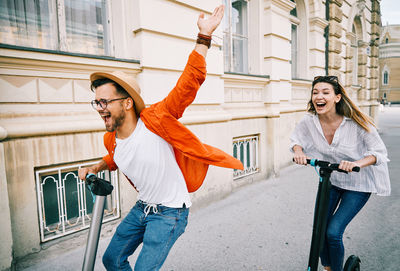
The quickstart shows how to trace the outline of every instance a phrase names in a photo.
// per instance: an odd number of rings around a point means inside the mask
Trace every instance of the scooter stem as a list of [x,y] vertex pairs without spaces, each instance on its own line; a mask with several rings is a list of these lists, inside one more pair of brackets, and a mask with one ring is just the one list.
[[92,214],[92,218],[89,231],[89,234],[86,247],[84,259],[82,269],[82,271],[93,271],[96,257],[102,222],[104,210],[104,207],[106,196],[96,196]]

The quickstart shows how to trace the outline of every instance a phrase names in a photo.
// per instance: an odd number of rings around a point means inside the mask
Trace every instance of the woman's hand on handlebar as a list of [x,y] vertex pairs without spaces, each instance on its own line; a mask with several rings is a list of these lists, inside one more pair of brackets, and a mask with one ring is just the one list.
[[294,154],[293,159],[295,163],[302,165],[307,165],[307,159],[309,159],[304,153],[303,151],[299,150],[295,151]]
[[356,167],[360,167],[360,165],[355,162],[345,161],[347,160],[342,160],[339,165],[339,169],[349,172],[352,172],[353,168]]

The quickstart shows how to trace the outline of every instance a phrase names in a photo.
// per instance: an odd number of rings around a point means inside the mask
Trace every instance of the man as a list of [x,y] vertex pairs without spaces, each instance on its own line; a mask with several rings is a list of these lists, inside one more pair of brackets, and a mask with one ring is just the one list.
[[220,23],[224,13],[224,6],[222,5],[215,9],[212,15],[206,19],[202,13],[198,19],[199,34],[194,51],[190,55],[184,71],[174,88],[165,99],[147,108],[139,94],[140,89],[135,80],[121,72],[108,73],[96,72],[91,75],[92,88],[95,92],[96,99],[92,103],[104,121],[107,132],[103,141],[109,153],[97,164],[91,167],[79,169],[79,177],[84,180],[88,173],[96,173],[104,169],[114,170],[118,168],[138,191],[138,201],[118,227],[103,257],[103,263],[108,270],[132,270],[127,259],[142,242],[143,246],[135,265],[135,270],[159,270],[164,262],[172,246],[185,229],[191,203],[189,195],[200,187],[205,177],[209,164],[230,168],[243,169],[243,165],[236,159],[218,149],[202,143],[183,125],[178,120],[182,115],[186,107],[192,103],[200,86],[206,78],[205,58],[211,41],[211,35]]

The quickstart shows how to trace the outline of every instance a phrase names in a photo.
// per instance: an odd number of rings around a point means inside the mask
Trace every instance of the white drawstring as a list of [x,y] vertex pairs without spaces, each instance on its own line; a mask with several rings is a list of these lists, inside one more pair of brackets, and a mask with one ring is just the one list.
[[157,204],[147,204],[146,202],[146,205],[144,209],[145,216],[146,218],[148,214],[149,214],[152,210],[154,214],[157,214],[158,213]]

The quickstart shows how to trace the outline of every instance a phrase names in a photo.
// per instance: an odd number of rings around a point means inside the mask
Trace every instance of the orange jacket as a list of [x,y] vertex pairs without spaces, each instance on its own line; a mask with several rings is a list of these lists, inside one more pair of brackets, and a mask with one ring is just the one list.
[[[223,167],[243,170],[243,166],[241,162],[228,154],[216,148],[203,143],[188,129],[178,120],[182,115],[185,109],[192,103],[196,96],[198,90],[205,79],[206,73],[206,65],[204,57],[195,51],[190,54],[188,62],[183,72],[176,85],[166,98],[161,101],[146,108],[141,112],[140,116],[145,125],[148,129],[162,138],[166,141],[173,147],[177,163],[181,170],[185,179],[187,186],[189,192],[194,192],[201,186],[205,178],[209,165],[213,165]],[[102,159],[107,163],[109,170],[114,170],[118,168],[113,159],[115,147],[115,132],[107,132],[104,136],[104,144],[109,153]]]

